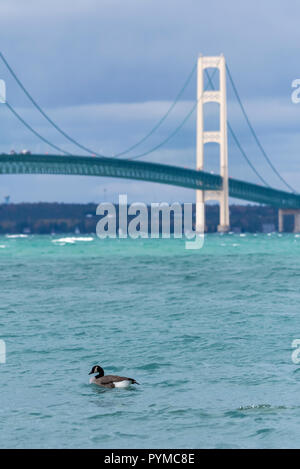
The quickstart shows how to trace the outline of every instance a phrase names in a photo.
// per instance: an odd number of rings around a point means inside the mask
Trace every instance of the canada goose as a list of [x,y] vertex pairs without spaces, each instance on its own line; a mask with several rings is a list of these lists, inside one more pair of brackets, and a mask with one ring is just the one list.
[[104,376],[104,370],[100,366],[96,365],[92,369],[88,375],[99,373],[95,377],[90,378],[90,384],[96,384],[103,387],[110,388],[125,388],[133,384],[139,384],[135,379],[113,375],[108,375]]

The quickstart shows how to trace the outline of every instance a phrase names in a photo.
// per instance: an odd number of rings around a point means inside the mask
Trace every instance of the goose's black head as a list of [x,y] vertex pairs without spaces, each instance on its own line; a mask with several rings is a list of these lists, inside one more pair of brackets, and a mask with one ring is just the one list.
[[90,371],[89,375],[98,373],[98,376],[96,377],[100,377],[104,376],[104,371],[101,366],[95,365],[97,366],[93,366],[92,370]]

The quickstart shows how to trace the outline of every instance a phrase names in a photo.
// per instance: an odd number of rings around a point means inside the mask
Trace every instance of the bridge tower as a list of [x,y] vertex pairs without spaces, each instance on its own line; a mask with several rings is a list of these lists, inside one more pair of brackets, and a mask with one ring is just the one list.
[[[228,174],[228,153],[227,130],[226,79],[226,71],[225,58],[222,54],[221,56],[199,56],[197,70],[197,147],[196,152],[197,166],[197,170],[204,170],[204,144],[211,142],[219,144],[220,162],[220,174],[223,179],[223,185],[221,190],[216,191],[200,190],[196,190],[196,231],[204,233],[206,227],[205,220],[205,202],[209,200],[217,200],[220,205],[220,210],[218,232],[227,232],[230,226],[229,215]],[[213,131],[204,131],[204,103],[213,102],[219,103],[219,130]],[[217,68],[219,71],[219,90],[208,91],[204,91],[204,72],[206,68]]]

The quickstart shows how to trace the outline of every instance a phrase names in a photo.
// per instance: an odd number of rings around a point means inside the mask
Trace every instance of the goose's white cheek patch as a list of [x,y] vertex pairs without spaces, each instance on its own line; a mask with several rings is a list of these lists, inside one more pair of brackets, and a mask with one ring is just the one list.
[[129,380],[123,380],[125,381],[115,382],[114,381],[114,386],[117,388],[125,388],[129,386],[131,385],[129,384],[131,384]]

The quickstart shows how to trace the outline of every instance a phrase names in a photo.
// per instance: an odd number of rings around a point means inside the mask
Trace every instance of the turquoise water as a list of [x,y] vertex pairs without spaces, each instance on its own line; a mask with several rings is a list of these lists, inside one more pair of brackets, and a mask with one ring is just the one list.
[[[0,261],[1,293],[0,338],[6,341],[7,353],[6,364],[0,364],[0,446],[16,448],[61,448],[65,447],[132,448],[194,448],[299,447],[300,417],[300,368],[291,361],[291,342],[300,336],[300,239],[295,235],[229,235],[207,235],[202,251],[186,251],[182,240],[100,240],[96,238],[33,236],[22,238],[0,237]],[[90,385],[88,373],[94,364],[101,364],[108,373],[124,374],[136,379],[142,385],[129,389],[103,390]]]

